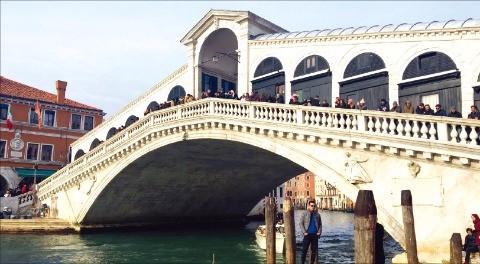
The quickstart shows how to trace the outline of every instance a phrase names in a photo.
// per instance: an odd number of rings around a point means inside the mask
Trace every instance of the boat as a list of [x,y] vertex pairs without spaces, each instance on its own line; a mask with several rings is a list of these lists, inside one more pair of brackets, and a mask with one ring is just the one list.
[[[276,253],[282,254],[284,250],[285,242],[285,233],[284,226],[282,225],[278,225],[277,223],[276,228],[276,243],[275,241],[276,249]],[[256,229],[255,234],[256,238],[256,242],[261,249],[266,250],[266,225],[261,225]]]

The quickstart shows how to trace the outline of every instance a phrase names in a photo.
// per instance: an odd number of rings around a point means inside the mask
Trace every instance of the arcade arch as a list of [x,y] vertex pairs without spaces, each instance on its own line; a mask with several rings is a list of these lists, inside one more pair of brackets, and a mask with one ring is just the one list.
[[79,158],[85,154],[85,152],[81,149],[79,149],[76,153],[74,157],[74,161],[75,160]]
[[412,60],[405,69],[402,76],[402,81],[399,85],[399,102],[402,106],[407,100],[411,101],[412,105],[417,105],[421,103],[429,104],[433,106],[436,104],[441,104],[445,110],[454,105],[460,110],[461,104],[461,81],[460,74],[454,61],[447,55],[441,52],[433,51],[423,53]]
[[94,149],[95,148],[102,143],[100,141],[98,138],[95,138],[92,142],[90,146],[89,151]]
[[107,140],[113,136],[117,133],[117,128],[113,127],[112,128],[111,127],[107,133],[106,140]]
[[385,64],[382,58],[376,54],[371,52],[367,52],[358,55],[349,62],[344,72],[343,78],[348,79],[340,83],[340,97],[346,99],[353,99],[354,103],[364,99],[367,105],[367,109],[374,110],[382,98],[388,100],[389,96],[388,77],[388,72],[385,68]]
[[129,126],[135,122],[140,118],[136,117],[138,116],[132,115],[126,120],[125,124],[125,128]]
[[292,93],[297,93],[301,102],[305,98],[310,98],[318,95],[320,100],[325,99],[331,106],[332,88],[332,78],[329,64],[326,59],[318,55],[311,55],[302,60],[297,66],[294,73],[294,80],[291,81]]
[[[179,100],[179,98],[186,95],[185,89],[182,86],[178,85],[171,89],[167,98],[167,102],[172,100],[176,103],[174,104],[178,104]],[[159,109],[158,103],[154,101],[149,104],[148,108],[154,110],[154,111]],[[156,109],[152,109],[155,108],[156,107]]]
[[283,70],[283,66],[279,59],[275,57],[268,57],[261,61],[257,67],[254,74],[255,79],[251,81],[252,83],[252,93],[257,92],[260,96],[264,93],[268,96],[273,96],[274,98],[277,93],[284,95],[285,91],[285,72],[281,70]]
[[238,41],[236,35],[232,30],[225,28],[220,28],[211,33],[205,40],[203,43],[200,51],[198,64],[201,76],[200,93],[209,90],[214,93],[220,90],[224,91],[233,90],[237,93],[239,55],[237,51],[238,47]]

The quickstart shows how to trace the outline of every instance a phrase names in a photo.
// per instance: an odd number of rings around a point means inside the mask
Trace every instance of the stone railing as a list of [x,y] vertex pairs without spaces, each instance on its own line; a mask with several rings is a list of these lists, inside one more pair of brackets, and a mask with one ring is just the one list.
[[[221,123],[224,128],[228,125],[233,130],[276,136],[280,134],[287,138],[302,138],[313,142],[319,140],[350,141],[355,137],[360,144],[381,144],[390,148],[391,153],[398,154],[397,149],[404,148],[410,157],[416,152],[424,152],[423,156],[428,159],[434,154],[442,155],[442,160],[447,162],[454,156],[460,159],[462,165],[468,165],[473,159],[477,164],[480,159],[480,147],[477,139],[480,126],[480,121],[466,119],[372,111],[366,111],[291,105],[209,98],[150,113],[62,169],[39,184],[39,197],[58,188],[59,185],[76,186],[82,179],[95,177],[93,172],[107,165],[116,157],[134,150],[152,137],[151,133],[155,133],[155,137],[179,132],[191,123],[196,122],[195,126],[213,122]],[[326,139],[326,134],[335,135]]]
[[18,196],[17,195],[19,207],[27,206],[33,203],[33,192],[32,191],[25,193]]

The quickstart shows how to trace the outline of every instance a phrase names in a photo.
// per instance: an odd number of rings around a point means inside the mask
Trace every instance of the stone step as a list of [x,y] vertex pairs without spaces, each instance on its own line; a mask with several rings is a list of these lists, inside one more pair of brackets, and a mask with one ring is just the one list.
[[67,221],[58,219],[42,218],[36,218],[32,219],[0,219],[0,232],[3,233],[75,233],[76,231],[74,227]]

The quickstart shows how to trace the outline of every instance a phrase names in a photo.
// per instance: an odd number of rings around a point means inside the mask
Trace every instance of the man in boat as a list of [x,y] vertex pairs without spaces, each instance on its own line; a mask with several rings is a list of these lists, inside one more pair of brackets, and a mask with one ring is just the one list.
[[307,211],[303,212],[300,218],[299,226],[301,231],[303,235],[303,247],[301,259],[301,263],[305,264],[307,252],[310,245],[311,247],[311,258],[310,263],[314,264],[318,251],[318,241],[321,235],[322,231],[322,223],[320,215],[316,209],[316,201],[312,200],[308,202],[308,206]]

